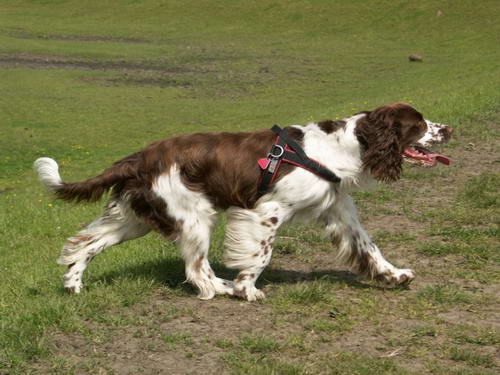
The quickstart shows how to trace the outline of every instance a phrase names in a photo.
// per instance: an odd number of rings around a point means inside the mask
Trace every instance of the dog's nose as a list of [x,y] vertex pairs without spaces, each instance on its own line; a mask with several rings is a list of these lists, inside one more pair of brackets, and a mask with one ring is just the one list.
[[453,129],[452,127],[448,125],[444,125],[441,129],[439,129],[438,133],[443,136],[443,137],[445,140],[449,140],[453,131]]

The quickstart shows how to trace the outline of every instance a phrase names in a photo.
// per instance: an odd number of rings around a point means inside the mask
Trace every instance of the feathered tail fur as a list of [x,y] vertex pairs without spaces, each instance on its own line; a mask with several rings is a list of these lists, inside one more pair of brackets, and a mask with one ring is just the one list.
[[59,173],[59,167],[55,160],[45,157],[37,159],[34,163],[34,167],[38,174],[40,180],[45,187],[51,192],[55,194],[57,198],[68,201],[97,201],[106,192],[119,183],[133,176],[137,170],[137,164],[134,159],[129,157],[118,162],[98,176],[94,177],[82,182],[72,183],[63,182]]

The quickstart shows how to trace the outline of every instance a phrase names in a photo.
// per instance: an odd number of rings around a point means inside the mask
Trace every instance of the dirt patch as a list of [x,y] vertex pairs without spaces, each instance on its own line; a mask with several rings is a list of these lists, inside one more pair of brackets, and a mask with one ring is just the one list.
[[[40,70],[54,69],[59,70],[90,71],[99,71],[109,73],[109,75],[101,75],[94,77],[85,76],[76,78],[81,81],[106,86],[152,87],[163,88],[171,87],[187,89],[182,95],[187,98],[194,97],[237,97],[251,95],[253,89],[265,87],[267,81],[262,78],[261,74],[255,73],[225,71],[226,67],[220,64],[229,57],[200,58],[195,55],[184,58],[177,59],[173,62],[169,60],[158,59],[134,62],[122,60],[105,61],[80,58],[71,58],[59,56],[25,53],[0,55],[0,68],[24,68]],[[116,73],[121,73],[118,77]]]
[[168,77],[151,77],[123,76],[125,77],[112,78],[106,79],[101,82],[105,85],[116,86],[133,86],[140,87],[147,86],[163,88],[170,87],[175,87],[188,88],[193,86],[193,83],[189,82],[185,80],[179,80],[174,78]]
[[70,58],[48,55],[38,55],[26,53],[18,53],[20,54],[0,55],[0,65],[15,67],[20,67],[34,69],[57,69],[76,70],[111,71],[146,71],[157,72],[180,73],[192,72],[194,70],[181,66],[174,66],[165,61],[156,61],[136,63],[132,63],[124,61],[99,61],[95,60]]
[[[106,371],[122,374],[134,374],[138,373],[155,374],[165,373],[176,374],[211,373],[217,372],[228,373],[221,358],[225,349],[216,345],[221,339],[228,345],[238,344],[238,337],[246,335],[264,335],[273,330],[273,322],[265,318],[270,312],[270,307],[256,303],[251,303],[220,297],[208,303],[192,297],[166,297],[158,293],[147,304],[136,305],[126,312],[124,318],[131,319],[139,315],[144,323],[128,327],[111,329],[105,325],[89,322],[88,328],[102,338],[96,340],[73,334],[69,335],[55,334],[53,339],[57,355],[64,358],[78,371],[86,372],[101,368]],[[180,306],[179,310],[171,310],[176,306]]]
[[78,35],[45,34],[35,34],[29,33],[25,31],[20,30],[18,31],[11,31],[4,33],[7,35],[14,38],[21,39],[30,39],[51,40],[68,41],[91,42],[97,42],[120,43],[151,43],[151,41],[146,39],[141,38],[119,37],[94,36]]

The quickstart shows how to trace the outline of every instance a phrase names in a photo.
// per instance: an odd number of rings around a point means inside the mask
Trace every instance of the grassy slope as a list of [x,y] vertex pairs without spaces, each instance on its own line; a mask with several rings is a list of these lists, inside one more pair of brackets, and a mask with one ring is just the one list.
[[[85,320],[109,320],[113,311],[143,299],[167,282],[167,292],[182,295],[190,293],[177,285],[182,281],[182,266],[173,247],[153,235],[107,253],[89,269],[87,278],[93,285],[83,297],[69,298],[60,289],[60,268],[53,263],[64,238],[100,211],[98,205],[73,207],[50,200],[38,187],[30,165],[37,156],[50,155],[62,163],[64,176],[71,180],[91,176],[113,161],[159,137],[199,130],[250,130],[275,124],[303,123],[309,120],[339,117],[389,101],[409,100],[429,118],[454,124],[460,133],[490,139],[494,135],[479,118],[490,118],[500,102],[498,61],[499,7],[497,1],[447,1],[391,2],[337,1],[215,2],[118,1],[41,1],[4,1],[0,6],[0,60],[15,57],[19,64],[0,64],[0,170],[0,286],[0,347],[0,367],[17,368],[50,352],[49,336],[54,332],[86,332]],[[79,67],[103,65],[106,69],[29,69],[22,64],[36,58],[80,63]],[[421,250],[430,257],[444,251],[433,241]],[[219,255],[223,232],[218,228],[214,248],[215,258]],[[407,63],[407,55],[423,54],[425,63]],[[477,216],[492,215],[488,208],[478,208]],[[81,36],[100,37],[101,41],[81,41]],[[125,69],[123,63],[140,65],[141,69]],[[480,233],[488,248],[491,235]],[[450,291],[430,290],[431,296]],[[454,352],[455,358],[465,358],[464,353]],[[123,269],[132,269],[132,277],[124,273]],[[373,193],[358,199],[374,199]],[[237,368],[230,356],[225,361]],[[489,271],[486,281],[492,283]]]

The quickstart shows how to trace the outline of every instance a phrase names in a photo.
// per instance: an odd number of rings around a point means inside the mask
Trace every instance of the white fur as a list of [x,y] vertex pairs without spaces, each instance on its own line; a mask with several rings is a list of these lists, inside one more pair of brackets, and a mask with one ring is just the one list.
[[51,192],[55,191],[58,187],[62,185],[62,181],[59,173],[59,169],[58,165],[56,161],[50,158],[46,157],[42,157],[37,159],[34,163],[34,168],[37,172],[39,179],[46,188]]
[[434,144],[437,144],[445,142],[446,138],[444,134],[441,130],[450,127],[447,125],[433,122],[429,120],[425,120],[428,126],[427,131],[422,138],[418,140],[418,144],[422,146],[430,146]]

